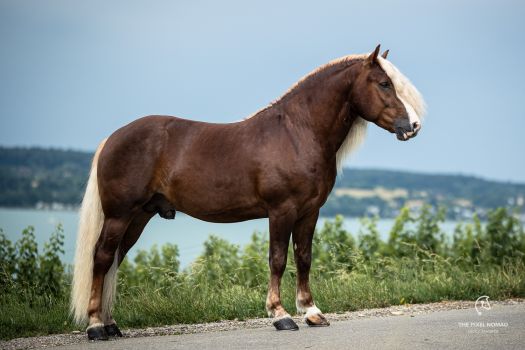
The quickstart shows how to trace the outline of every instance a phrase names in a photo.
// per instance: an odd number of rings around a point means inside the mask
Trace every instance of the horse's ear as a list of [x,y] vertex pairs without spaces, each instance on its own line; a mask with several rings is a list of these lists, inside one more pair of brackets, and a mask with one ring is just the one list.
[[377,63],[377,58],[379,54],[380,48],[380,43],[375,49],[367,58],[367,63],[373,64]]
[[381,56],[385,59],[387,59],[387,57],[389,52],[388,48]]

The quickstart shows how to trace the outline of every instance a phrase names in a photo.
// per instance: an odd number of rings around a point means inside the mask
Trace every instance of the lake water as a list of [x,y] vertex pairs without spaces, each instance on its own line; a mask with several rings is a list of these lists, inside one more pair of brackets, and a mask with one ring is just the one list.
[[[129,257],[134,257],[138,249],[148,249],[155,244],[160,246],[166,242],[177,244],[180,254],[181,267],[186,267],[199,256],[203,249],[203,243],[211,233],[238,245],[243,246],[249,243],[251,235],[255,230],[264,232],[268,232],[268,219],[261,219],[229,224],[208,223],[177,212],[176,220],[165,220],[155,216],[149,223],[137,243],[129,252]],[[30,225],[35,227],[35,235],[40,250],[59,222],[64,226],[65,241],[64,245],[65,251],[64,262],[72,263],[74,253],[78,220],[78,213],[74,211],[49,211],[25,209],[12,209],[0,208],[0,227],[11,241],[15,241],[20,238],[22,230]],[[355,218],[345,219],[344,227],[356,237],[361,225],[359,219]],[[387,238],[393,223],[393,219],[386,219],[378,221],[378,228],[383,239]],[[446,233],[452,233],[456,223],[448,221],[441,226]],[[316,227],[320,227],[327,218],[321,218]]]

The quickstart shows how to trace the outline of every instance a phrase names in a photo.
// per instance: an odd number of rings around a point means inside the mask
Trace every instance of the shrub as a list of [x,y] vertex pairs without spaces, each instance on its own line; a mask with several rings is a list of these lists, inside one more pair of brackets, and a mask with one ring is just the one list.
[[31,300],[36,296],[47,295],[51,297],[58,297],[63,295],[64,291],[64,281],[65,277],[63,264],[60,256],[64,254],[63,246],[64,242],[63,226],[58,225],[44,246],[43,253],[39,255],[38,246],[35,239],[34,228],[30,226],[23,230],[21,238],[14,244],[6,238],[4,233],[0,229],[0,278],[2,282],[2,293],[11,293]]

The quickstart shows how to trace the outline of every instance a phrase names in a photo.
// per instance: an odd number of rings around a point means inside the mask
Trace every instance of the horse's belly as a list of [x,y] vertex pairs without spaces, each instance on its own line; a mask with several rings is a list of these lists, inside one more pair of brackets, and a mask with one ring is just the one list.
[[210,222],[219,223],[231,223],[262,218],[268,217],[266,211],[260,208],[253,208],[249,210],[244,209],[240,210],[237,209],[233,210],[227,210],[216,212],[191,211],[187,211],[181,210],[186,214],[201,220]]
[[267,211],[262,207],[255,204],[249,205],[239,203],[231,202],[227,204],[220,205],[220,203],[210,201],[193,199],[182,203],[178,202],[176,205],[176,210],[183,212],[189,215],[202,220],[211,222],[226,223],[237,222],[260,218],[267,217]]
[[209,188],[209,184],[200,186],[186,186],[182,188],[178,186],[179,190],[173,192],[172,198],[176,210],[205,221],[214,222],[237,222],[266,217],[267,211],[258,200],[256,195],[248,189],[239,186],[226,189]]

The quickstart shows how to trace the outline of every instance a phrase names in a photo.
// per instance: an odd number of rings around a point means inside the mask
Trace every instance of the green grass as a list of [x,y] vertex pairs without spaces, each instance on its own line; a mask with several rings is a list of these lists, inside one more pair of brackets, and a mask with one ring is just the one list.
[[[368,266],[369,272],[359,271],[335,271],[330,276],[313,274],[311,284],[317,305],[325,312],[340,312],[408,303],[422,303],[446,300],[474,300],[482,295],[488,295],[493,299],[502,299],[525,296],[525,269],[521,261],[514,265],[479,267],[468,270],[446,262],[437,260],[426,262],[407,259],[383,261],[381,269],[377,271],[377,266]],[[209,322],[227,319],[242,319],[266,316],[264,306],[266,294],[266,285],[250,287],[227,283],[207,284],[193,283],[189,279],[170,286],[162,286],[147,284],[132,288],[121,286],[114,316],[123,328],[155,326],[171,324]],[[64,297],[52,300],[37,296],[30,305],[18,295],[2,294],[0,301],[1,308],[0,321],[0,337],[4,339],[64,332],[83,329],[73,324],[68,314],[68,300]],[[291,313],[295,313],[295,289],[293,271],[284,276],[282,293],[284,306]]]

